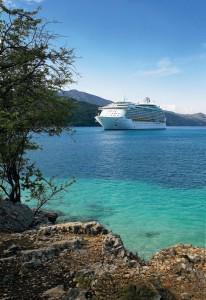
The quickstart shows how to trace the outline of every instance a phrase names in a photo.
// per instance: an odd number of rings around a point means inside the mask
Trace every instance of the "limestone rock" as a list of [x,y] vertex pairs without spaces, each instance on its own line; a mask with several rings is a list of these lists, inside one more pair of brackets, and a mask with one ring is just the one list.
[[91,299],[88,294],[90,292],[88,292],[85,290],[84,290],[77,288],[70,288],[65,298],[67,300],[82,300]]
[[59,285],[46,291],[41,295],[47,299],[62,299],[65,295],[66,293],[64,289],[63,285]]
[[103,245],[102,250],[110,253],[116,255],[120,254],[122,258],[123,257],[124,257],[125,252],[124,250],[124,246],[122,241],[119,235],[114,234],[110,233],[105,237],[105,239],[103,241]]
[[12,283],[15,279],[15,276],[12,274],[8,274],[3,277],[3,283],[6,284],[4,283],[8,284]]
[[[44,210],[40,210],[37,215],[34,214],[34,219],[33,226],[35,227],[39,227],[41,225],[53,225],[55,224],[57,219],[59,215],[58,213],[52,211]],[[35,211],[33,208],[33,214]]]
[[19,203],[14,204],[11,202],[7,200],[0,200],[0,231],[5,232],[21,232],[25,230],[30,229],[29,228],[33,222],[34,218],[32,210],[27,206],[23,204]]
[[189,293],[185,292],[181,294],[181,300],[191,300],[192,298],[192,297]]
[[74,234],[86,234],[94,236],[101,234],[106,234],[108,233],[107,229],[103,228],[105,227],[99,223],[95,221],[91,221],[93,222],[69,222],[61,224],[57,224],[52,226],[48,226],[42,227],[39,231],[39,235],[49,235],[53,233],[66,233],[66,232]]
[[178,245],[160,251],[148,262],[144,262],[136,255],[125,249],[120,236],[107,232],[103,226],[97,222],[71,222],[62,224],[50,225],[25,231],[21,233],[1,233],[0,238],[0,299],[13,299],[14,294],[16,299],[58,299],[62,300],[73,299],[77,300],[92,299],[114,299],[175,300],[179,299],[190,300],[200,300],[205,299],[204,291],[206,284],[206,274],[205,249],[186,245]]
[[69,240],[65,240],[53,243],[49,246],[36,249],[22,250],[20,253],[19,258],[20,256],[23,262],[28,262],[31,266],[35,266],[34,267],[39,265],[39,259],[41,261],[40,262],[44,262],[50,259],[55,256],[57,256],[64,251],[69,249],[70,250],[75,250],[80,248],[81,246],[81,240],[78,238],[72,238]]
[[4,255],[14,255],[18,253],[21,249],[21,247],[19,245],[13,244],[12,245],[8,247],[9,248],[3,251]]
[[47,220],[53,224],[55,224],[56,220],[58,217],[58,213],[51,211],[44,211],[45,216],[49,219]]

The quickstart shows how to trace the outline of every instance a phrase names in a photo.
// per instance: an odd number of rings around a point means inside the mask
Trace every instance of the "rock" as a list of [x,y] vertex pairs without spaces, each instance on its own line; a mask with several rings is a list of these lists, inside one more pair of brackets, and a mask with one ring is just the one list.
[[104,239],[102,248],[103,252],[109,252],[110,254],[119,255],[122,257],[126,256],[125,255],[124,246],[122,241],[119,235],[114,235],[116,234],[109,233]]
[[103,235],[108,233],[107,229],[103,228],[105,227],[99,223],[95,221],[91,222],[84,222],[86,223],[80,222],[70,222],[61,224],[57,224],[52,226],[48,226],[42,227],[39,231],[39,235],[49,235],[52,233],[64,233],[68,232],[74,234],[86,234],[94,236],[101,234],[103,234]]
[[133,254],[132,252],[128,251],[124,248],[124,245],[119,235],[113,234],[114,233],[110,233],[105,236],[105,237],[102,244],[102,253],[110,254],[112,256],[117,257],[122,259],[122,261],[130,267],[136,267],[140,265],[141,260],[138,256]]
[[92,295],[90,296],[91,293],[85,290],[83,290],[79,288],[71,288],[67,293],[67,294],[65,298],[67,300],[82,300],[91,299]]
[[15,276],[13,274],[9,274],[4,276],[2,281],[4,285],[5,284],[11,284],[11,281],[12,283],[15,279]]
[[51,211],[46,211],[44,212],[45,214],[45,216],[49,219],[47,220],[53,224],[55,224],[55,223],[58,217],[58,213]]
[[41,295],[44,297],[46,297],[46,299],[60,299],[64,297],[66,293],[64,289],[63,285],[59,285],[46,291]]
[[39,215],[35,215],[34,218],[33,225],[32,223],[33,228],[38,228],[42,225],[51,225],[51,224],[48,219],[44,214],[37,214]]
[[93,222],[86,222],[84,223],[80,222],[76,222],[68,223],[64,224],[64,227],[65,231],[68,231],[75,234],[84,234],[95,235],[93,236],[100,234],[106,234],[108,231],[99,223],[95,221],[91,221]]
[[188,300],[192,299],[192,296],[188,293],[184,292],[186,293],[182,293],[181,296],[181,300]]
[[16,260],[16,256],[8,256],[10,257],[0,258],[0,265],[2,263],[6,263],[11,264]]
[[33,225],[35,227],[39,227],[41,225],[47,225],[45,224],[51,225],[55,224],[57,219],[59,215],[58,213],[51,211],[43,210],[39,211],[35,216],[35,209],[33,209],[34,216],[34,220]]
[[21,249],[21,247],[19,245],[13,244],[12,245],[8,247],[9,248],[3,251],[4,255],[13,255],[17,254],[17,251],[18,253]]
[[200,256],[196,254],[192,255],[189,255],[188,253],[187,258],[189,261],[189,262],[196,263],[201,262],[201,260],[202,260]]
[[80,238],[72,238],[69,240],[64,240],[57,242],[52,243],[50,246],[40,248],[36,249],[22,250],[19,254],[20,259],[21,258],[22,262],[26,262],[26,264],[24,264],[24,267],[35,267],[39,266],[43,262],[47,261],[56,256],[60,255],[63,251],[67,250],[67,251],[63,253],[66,254],[68,250],[75,250],[79,249],[81,246],[82,239],[81,241]]
[[52,231],[50,226],[45,226],[47,227],[41,227],[39,231],[38,230],[38,235],[41,236],[49,236],[50,235]]
[[107,229],[106,229],[99,223],[95,221],[91,222],[86,222],[83,227],[84,227],[85,232],[83,233],[88,234],[95,235],[102,234],[106,234],[108,233]]
[[85,277],[93,277],[94,275],[94,271],[89,268],[87,268],[79,270],[76,274],[76,277],[80,277],[78,276]]
[[32,210],[27,206],[23,204],[19,203],[14,204],[8,200],[0,200],[0,231],[5,232],[21,232],[26,230],[30,227],[33,222],[34,218]]
[[[70,299],[119,299],[170,300],[181,299],[187,300],[192,299],[196,300],[205,299],[203,295],[206,277],[205,249],[184,245],[177,245],[159,252],[149,262],[144,262],[136,255],[125,249],[120,236],[111,233],[106,234],[104,227],[97,222],[71,222],[64,224],[50,225],[18,233],[7,234],[3,233],[0,239],[0,299],[12,299],[15,291],[15,298],[30,299],[31,294],[34,299],[58,299],[63,300]],[[125,287],[130,283],[134,285],[124,291]],[[121,294],[121,289],[123,298],[119,298]]]
[[30,261],[22,263],[21,267],[23,271],[24,270],[31,269],[34,267],[33,262],[34,261]]
[[39,259],[33,259],[31,262],[33,267],[35,268],[41,266],[42,264],[41,260]]
[[131,266],[131,268],[137,266],[138,266],[138,262],[135,260],[129,260],[128,264],[130,268]]

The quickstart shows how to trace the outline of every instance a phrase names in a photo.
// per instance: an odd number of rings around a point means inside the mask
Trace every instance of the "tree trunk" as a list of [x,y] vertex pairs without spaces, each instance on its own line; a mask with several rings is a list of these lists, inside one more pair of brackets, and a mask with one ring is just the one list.
[[9,200],[14,203],[20,202],[21,200],[21,193],[20,186],[19,182],[16,182],[14,185],[10,194]]
[[21,200],[21,193],[20,178],[19,174],[17,170],[16,165],[13,165],[13,166],[9,168],[7,175],[8,175],[8,181],[10,185],[11,189],[10,195],[9,196],[9,200],[14,203],[20,202]]

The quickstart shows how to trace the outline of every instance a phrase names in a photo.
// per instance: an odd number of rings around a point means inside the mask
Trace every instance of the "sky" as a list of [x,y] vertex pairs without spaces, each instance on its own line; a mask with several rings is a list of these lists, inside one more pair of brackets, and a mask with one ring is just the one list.
[[206,112],[206,0],[68,0],[4,0],[11,5],[28,9],[32,9],[40,5],[41,9],[40,15],[50,21],[59,21],[49,25],[51,29],[62,36],[57,43],[74,49],[77,57],[75,67],[79,75],[74,78],[78,81],[71,86],[66,87],[67,90],[72,88],[87,92],[115,101],[120,101],[124,99],[135,102],[140,100],[147,96],[151,98],[155,103],[166,109],[184,113]]

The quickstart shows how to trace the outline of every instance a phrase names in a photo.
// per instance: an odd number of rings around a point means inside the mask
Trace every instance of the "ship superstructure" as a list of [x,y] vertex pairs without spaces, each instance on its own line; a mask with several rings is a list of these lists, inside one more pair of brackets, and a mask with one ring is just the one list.
[[164,112],[160,107],[156,105],[151,103],[149,98],[146,98],[144,102],[136,104],[131,102],[118,102],[112,103],[106,106],[99,108],[100,114],[94,118],[102,125],[104,129],[118,130],[117,129],[121,130],[126,129],[166,129],[166,118]]

